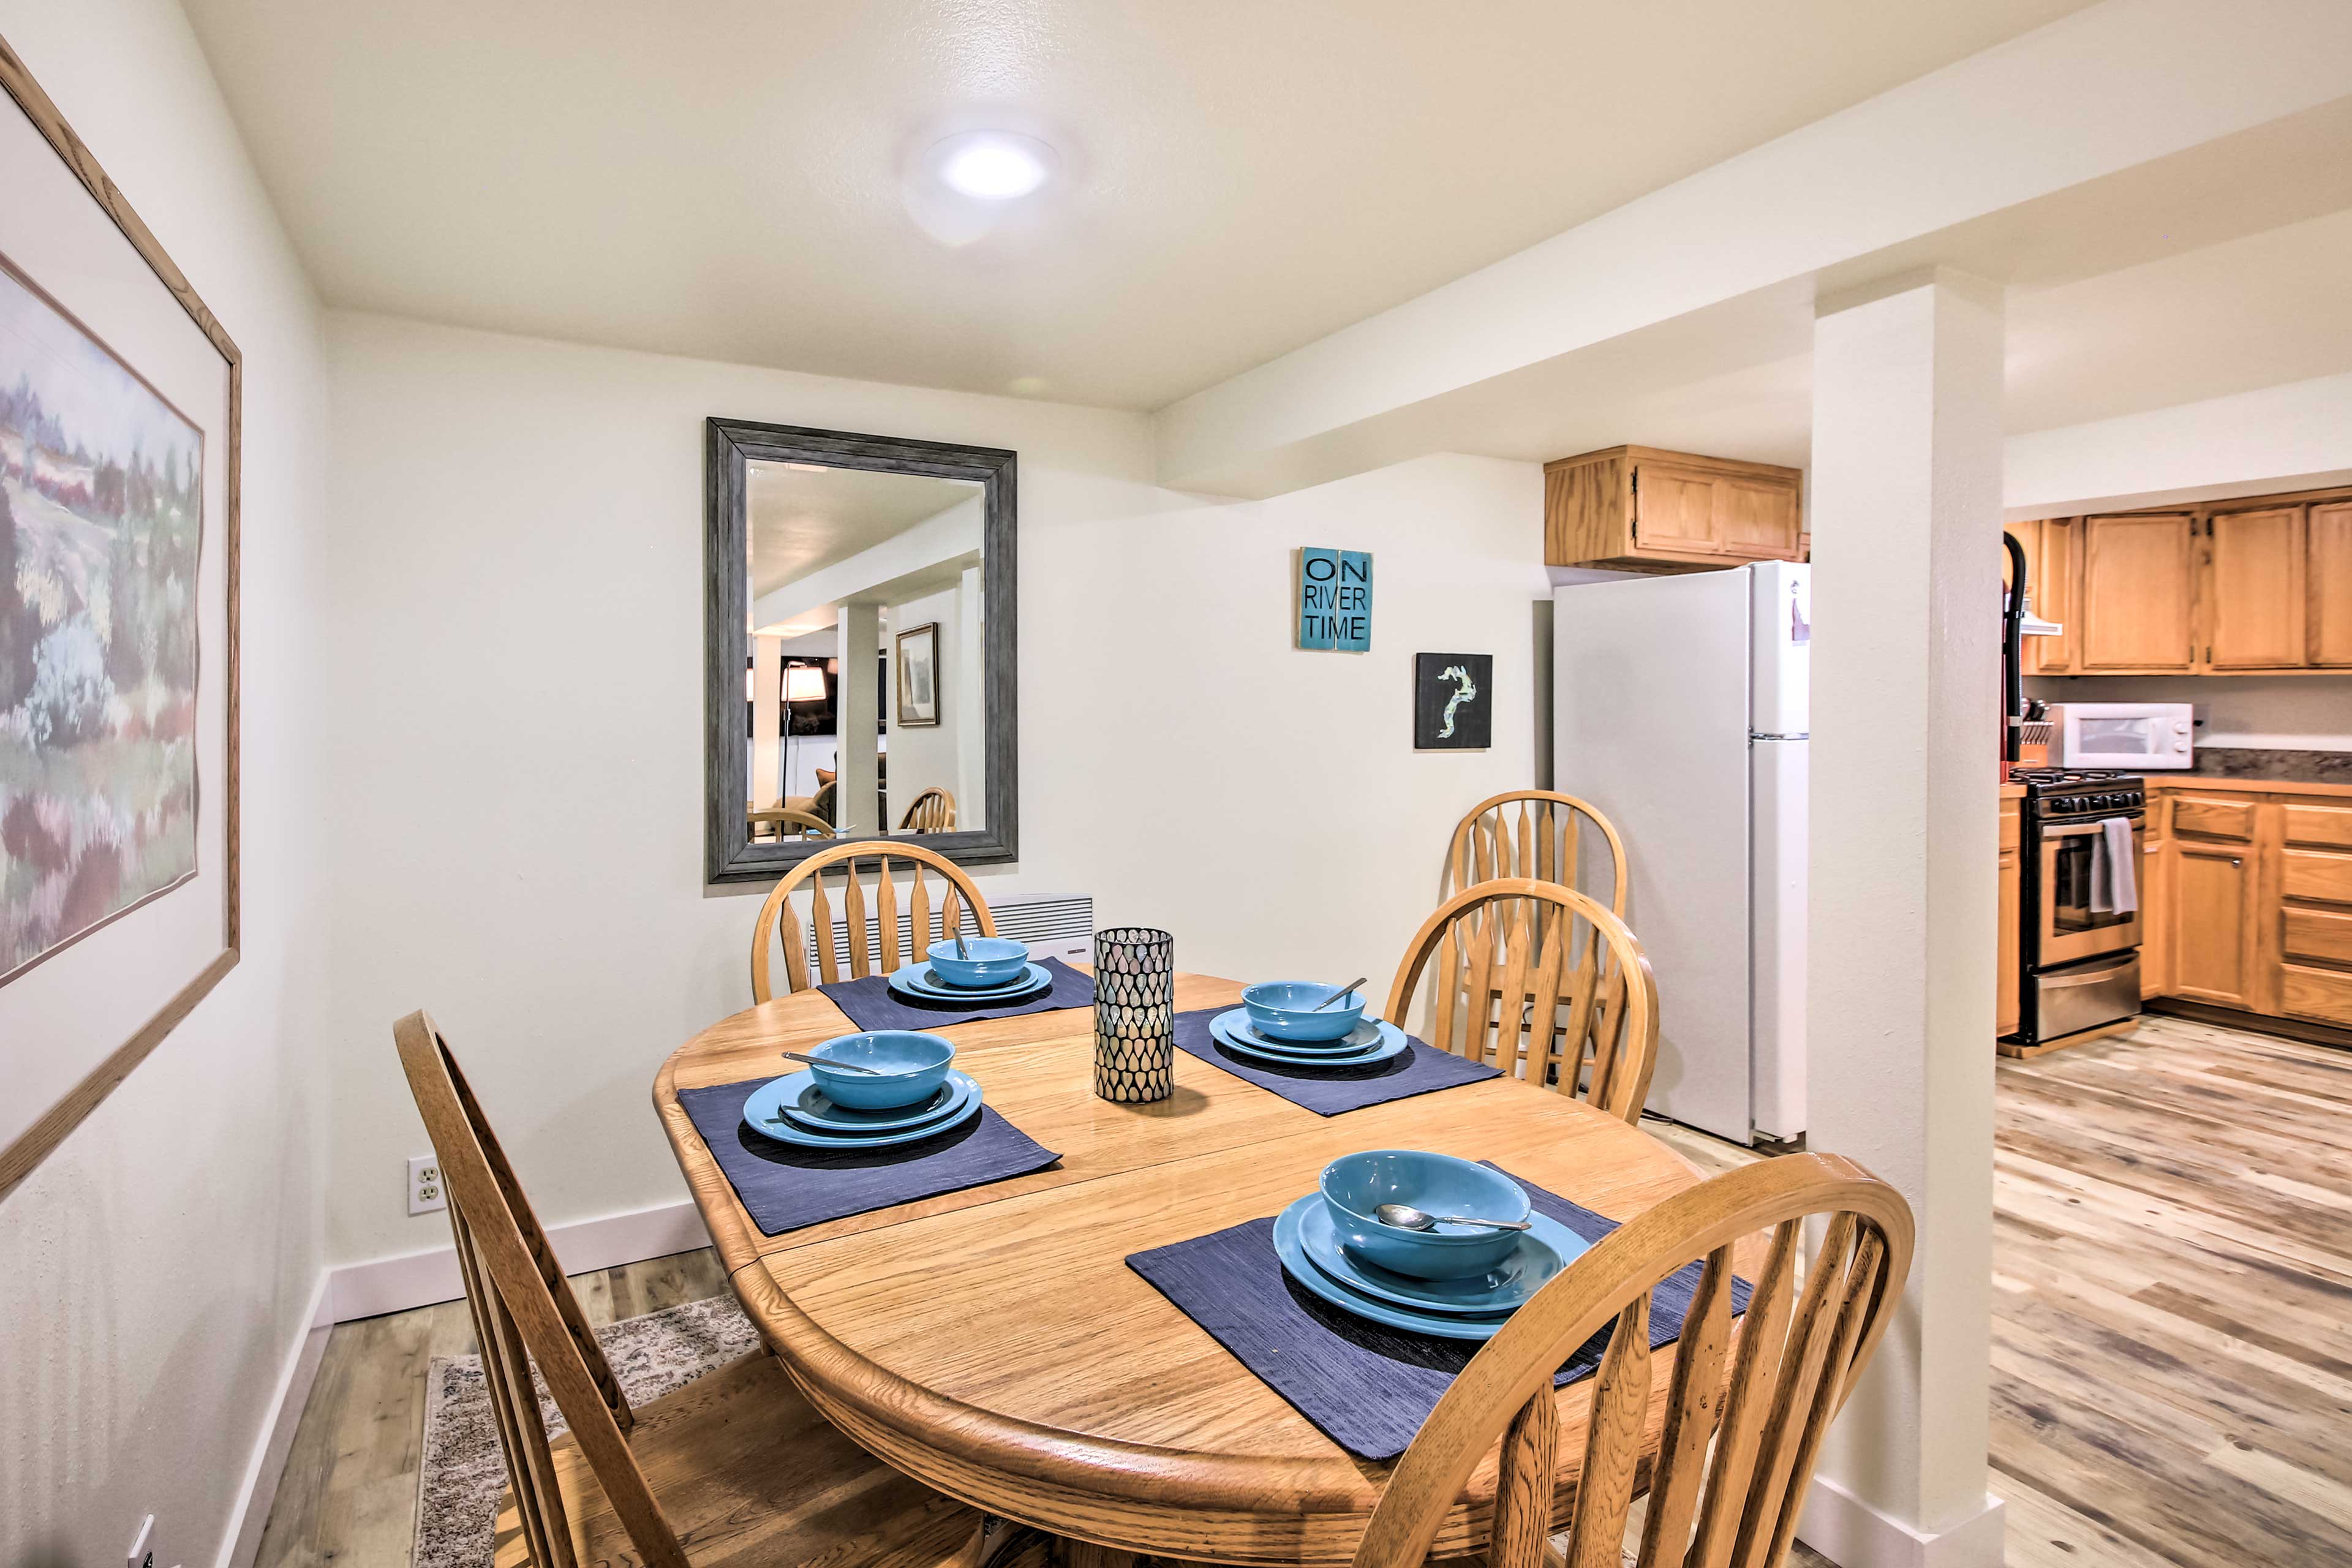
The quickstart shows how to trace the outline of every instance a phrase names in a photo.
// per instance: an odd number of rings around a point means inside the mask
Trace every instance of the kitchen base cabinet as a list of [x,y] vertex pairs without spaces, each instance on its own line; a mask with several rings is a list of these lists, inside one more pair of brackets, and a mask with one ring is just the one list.
[[2352,1029],[2352,795],[2297,795],[2282,789],[2253,791],[2151,779],[2149,818],[2164,839],[2157,870],[2143,889],[2147,936],[2142,960],[2150,994],[2336,1030]]
[[2250,847],[2182,838],[2171,844],[2167,879],[2171,906],[2168,926],[2171,994],[2253,1011],[2259,995],[2257,935],[2260,915],[2255,904],[2257,879]]
[[2015,1033],[2021,1019],[2021,819],[2020,800],[2003,799],[2000,807],[1996,1036],[2000,1037]]

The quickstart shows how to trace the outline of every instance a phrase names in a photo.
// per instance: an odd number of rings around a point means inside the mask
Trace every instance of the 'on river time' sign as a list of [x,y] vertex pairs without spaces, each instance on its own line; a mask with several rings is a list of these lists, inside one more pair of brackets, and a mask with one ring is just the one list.
[[1360,652],[1369,651],[1372,597],[1372,558],[1370,553],[1305,546],[1299,552],[1299,582],[1297,645],[1299,648]]

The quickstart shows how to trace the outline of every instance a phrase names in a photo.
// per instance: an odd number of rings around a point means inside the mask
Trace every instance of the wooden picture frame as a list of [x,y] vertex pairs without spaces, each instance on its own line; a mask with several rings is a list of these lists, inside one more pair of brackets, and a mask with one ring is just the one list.
[[896,634],[893,667],[896,673],[895,713],[893,721],[900,728],[932,728],[940,725],[941,683],[938,654],[938,622],[931,622]]
[[[963,865],[1005,863],[1018,858],[1017,629],[1017,454],[1011,450],[714,417],[706,420],[705,637],[705,878],[708,885],[774,881],[797,863],[837,840],[751,841],[743,788],[751,763],[742,715],[744,637],[750,614],[748,464],[752,461],[807,464],[961,480],[981,486],[982,501],[982,593],[984,620],[980,679],[984,714],[982,827],[938,834],[871,836],[898,843],[916,842]],[[897,701],[881,702],[889,725],[904,723]]]
[[[239,961],[242,927],[240,779],[240,523],[243,391],[241,353],[220,322],[4,38],[0,40],[0,87],[130,249],[134,265],[142,264],[223,362],[226,380],[223,428],[206,433],[201,486],[210,494],[215,454],[220,462],[225,500],[219,518],[202,520],[199,551],[221,550],[221,647],[200,648],[198,658],[222,660],[222,695],[216,714],[194,705],[199,737],[219,724],[218,799],[201,798],[199,807],[220,811],[220,864],[195,868],[194,885],[218,878],[220,947],[131,1033],[0,1147],[0,1199],[4,1199],[100,1105]],[[50,951],[60,953],[107,930],[134,910],[160,900],[157,897],[124,907]],[[117,344],[134,353],[122,362],[136,374],[135,344]],[[199,816],[198,843],[205,841]]]

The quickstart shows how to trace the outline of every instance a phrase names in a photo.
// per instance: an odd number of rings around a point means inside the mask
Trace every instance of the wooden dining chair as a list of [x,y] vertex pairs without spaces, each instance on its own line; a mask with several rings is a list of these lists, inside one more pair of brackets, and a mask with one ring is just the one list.
[[753,827],[766,826],[772,829],[778,837],[828,838],[835,837],[835,829],[830,823],[808,811],[796,808],[781,806],[748,812],[747,819]]
[[[887,840],[855,840],[830,846],[795,865],[764,900],[756,918],[751,959],[754,1002],[772,1000],[772,950],[782,945],[787,994],[845,978],[833,933],[836,895],[846,931],[847,978],[890,972],[922,956],[929,942],[951,932],[968,911],[982,935],[996,935],[992,915],[977,888],[964,870],[943,856],[919,846]],[[893,868],[912,868],[906,924],[902,931]],[[934,926],[925,868],[938,871],[942,880],[939,921]],[[872,874],[876,933],[867,930],[868,896],[861,880],[861,868]],[[792,896],[804,887],[809,890],[809,923],[804,927]],[[827,889],[828,879],[837,883],[837,895]],[[816,952],[814,972],[809,958],[812,945]]]
[[[1627,866],[1622,837],[1609,819],[1584,800],[1559,793],[1528,790],[1497,794],[1473,808],[1454,828],[1441,872],[1440,901],[1480,881],[1517,877],[1559,883],[1600,899],[1599,888],[1606,882],[1608,910],[1622,920],[1626,906]],[[1584,864],[1585,831],[1588,826],[1606,848],[1609,864],[1605,870]]]
[[932,833],[954,831],[956,825],[956,805],[953,795],[943,788],[934,786],[926,789],[911,803],[899,824],[900,831]]
[[1409,946],[1393,982],[1385,1017],[1403,1027],[1423,974],[1429,971],[1434,995],[1426,1040],[1438,1047],[1496,1066],[1535,1085],[1549,1084],[1633,1122],[1638,1121],[1655,1063],[1658,1026],[1656,982],[1639,942],[1618,917],[1579,891],[1553,882],[1517,878],[1479,882],[1453,895],[1427,918]]
[[[394,1025],[398,1053],[441,1167],[459,1263],[509,1482],[498,1519],[493,1559],[497,1568],[562,1568],[625,1562],[661,1568],[938,1568],[977,1563],[992,1532],[981,1514],[884,1466],[823,1419],[767,1351],[755,1351],[660,1398],[635,1406],[622,1390],[481,1108],[436,1024],[421,1010]],[[534,1364],[571,1431],[551,1443],[532,1381]]]
[[[1565,1568],[1617,1568],[1643,1465],[1654,1382],[1665,1378],[1663,1432],[1648,1473],[1638,1568],[1772,1568],[1786,1559],[1822,1440],[1900,1301],[1914,1245],[1913,1215],[1900,1194],[1852,1161],[1832,1154],[1798,1154],[1742,1167],[1685,1189],[1621,1226],[1528,1300],[1453,1382],[1395,1468],[1354,1557],[1354,1568],[1421,1568],[1443,1521],[1478,1464],[1500,1442],[1488,1568],[1543,1568],[1552,1530],[1568,1525]],[[1569,1476],[1560,1474],[1561,1434],[1554,1371],[1604,1327],[1611,1330]],[[1680,1338],[1672,1349],[1650,1349],[1651,1289],[1669,1274],[1704,1260]],[[1748,1306],[1733,1327],[1733,1245],[1769,1227],[1771,1237]],[[1796,1286],[1800,1235],[1810,1218],[1826,1219],[1826,1232]]]

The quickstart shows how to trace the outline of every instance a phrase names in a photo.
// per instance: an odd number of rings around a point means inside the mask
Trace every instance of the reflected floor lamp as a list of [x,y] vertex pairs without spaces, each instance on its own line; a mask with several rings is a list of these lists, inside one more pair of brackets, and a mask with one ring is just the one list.
[[814,666],[789,665],[784,668],[782,698],[787,715],[787,781],[783,795],[787,799],[791,795],[790,784],[794,781],[791,743],[797,736],[798,703],[824,701],[827,696],[823,668]]

